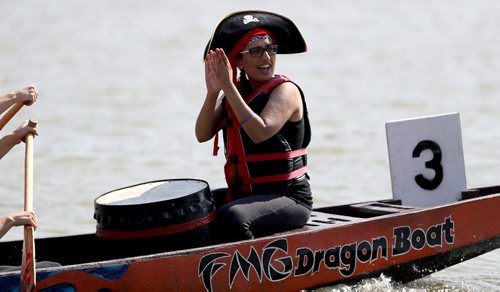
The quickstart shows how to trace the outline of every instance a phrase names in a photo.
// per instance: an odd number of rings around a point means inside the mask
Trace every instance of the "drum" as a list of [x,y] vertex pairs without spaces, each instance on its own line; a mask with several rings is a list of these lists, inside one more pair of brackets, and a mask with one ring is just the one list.
[[104,194],[95,199],[94,203],[95,209],[94,218],[97,222],[96,232],[98,237],[106,239],[129,239],[148,238],[181,234],[197,230],[204,227],[208,231],[207,225],[215,218],[215,208],[213,204],[209,187],[207,182],[195,179],[171,179],[143,183],[115,190]]

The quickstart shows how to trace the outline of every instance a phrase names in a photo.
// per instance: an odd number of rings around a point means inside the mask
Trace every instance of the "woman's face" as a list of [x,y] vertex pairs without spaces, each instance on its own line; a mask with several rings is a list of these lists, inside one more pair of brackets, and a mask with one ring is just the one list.
[[[270,54],[265,50],[261,57],[255,57],[248,53],[243,53],[238,56],[240,56],[237,60],[237,65],[239,69],[244,69],[250,81],[250,85],[255,88],[272,78],[274,76],[274,72],[276,59],[276,54]],[[253,49],[258,47],[265,48],[272,44],[272,40],[265,38],[267,39],[259,39],[252,42],[247,45],[242,51],[243,52]]]

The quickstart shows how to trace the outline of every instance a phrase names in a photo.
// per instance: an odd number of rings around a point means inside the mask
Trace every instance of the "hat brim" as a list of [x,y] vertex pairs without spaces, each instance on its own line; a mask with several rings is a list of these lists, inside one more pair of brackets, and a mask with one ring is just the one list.
[[255,28],[261,28],[270,31],[275,38],[275,42],[279,47],[278,54],[290,54],[306,52],[307,48],[305,41],[297,27],[290,19],[278,14],[270,12],[254,10],[246,10],[232,13],[222,18],[216,27],[204,51],[203,60],[205,58],[209,50],[214,50],[221,47],[227,55],[242,37],[249,31]]

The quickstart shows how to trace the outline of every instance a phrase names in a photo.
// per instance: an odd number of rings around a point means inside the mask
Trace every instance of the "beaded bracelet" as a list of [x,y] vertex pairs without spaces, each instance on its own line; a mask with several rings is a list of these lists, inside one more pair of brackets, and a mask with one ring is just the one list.
[[243,118],[240,122],[241,127],[242,126],[249,121],[252,117],[252,113],[249,113],[248,115]]

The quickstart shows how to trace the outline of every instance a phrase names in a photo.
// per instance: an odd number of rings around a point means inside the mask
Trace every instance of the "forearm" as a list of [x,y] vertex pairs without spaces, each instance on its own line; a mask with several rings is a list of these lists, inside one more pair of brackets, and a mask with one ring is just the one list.
[[235,115],[237,120],[239,121],[246,133],[254,143],[259,143],[267,139],[272,136],[271,130],[262,118],[251,109],[246,103],[241,96],[234,85],[226,89],[225,93],[229,103]]
[[199,142],[204,142],[209,140],[216,134],[217,128],[218,123],[220,119],[220,110],[218,106],[217,96],[215,95],[210,96],[208,93],[204,102],[196,121],[195,130],[195,134]]
[[2,238],[13,226],[13,219],[8,216],[3,216],[1,217],[0,218],[0,238]]
[[8,93],[8,94],[1,96],[0,97],[0,114],[7,110],[9,108],[20,100],[15,93]]
[[19,143],[19,139],[16,137],[15,137],[14,133],[10,133],[4,136],[5,137],[0,138],[0,159],[8,153],[13,147]]

